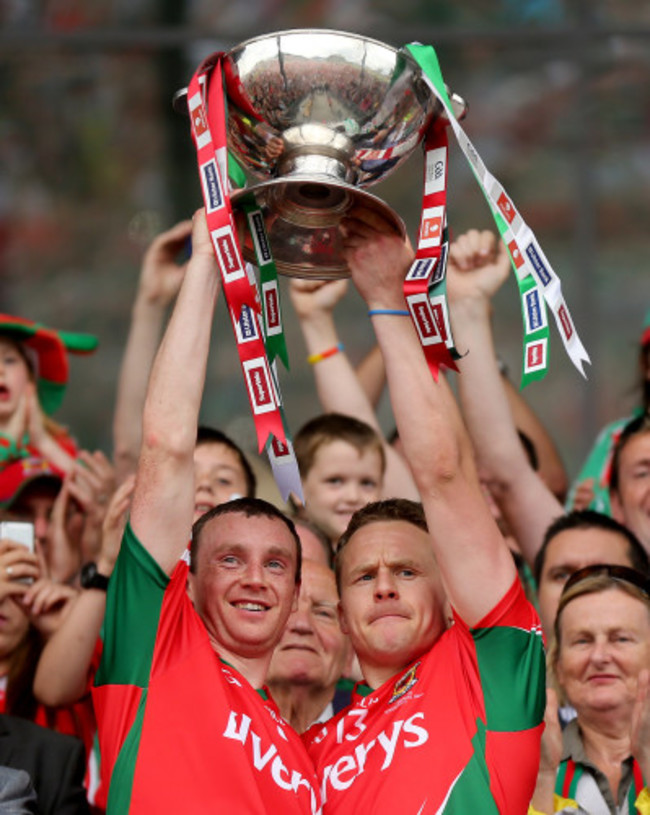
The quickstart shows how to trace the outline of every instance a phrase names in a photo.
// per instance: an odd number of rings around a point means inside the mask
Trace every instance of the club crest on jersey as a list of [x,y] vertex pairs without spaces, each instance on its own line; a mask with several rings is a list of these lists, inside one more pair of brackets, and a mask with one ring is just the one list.
[[206,203],[206,211],[211,213],[221,208],[224,203],[216,162],[213,158],[201,165],[201,178],[204,194],[204,199]]
[[536,246],[532,242],[526,247],[525,251],[542,284],[546,287],[551,281],[551,274],[537,251]]
[[497,200],[498,207],[506,221],[510,224],[512,223],[516,215],[516,211],[512,203],[506,194],[503,191]]
[[408,671],[395,682],[390,700],[388,702],[389,705],[401,698],[417,683],[418,679],[416,673],[417,669],[421,664],[420,660],[414,665]]
[[256,256],[260,265],[264,265],[268,263],[272,260],[271,252],[264,223],[264,218],[260,209],[249,213],[249,224],[255,245]]

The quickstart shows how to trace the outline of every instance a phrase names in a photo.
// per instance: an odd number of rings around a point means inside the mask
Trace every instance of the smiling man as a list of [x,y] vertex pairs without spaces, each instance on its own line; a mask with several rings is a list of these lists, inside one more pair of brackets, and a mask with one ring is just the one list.
[[344,223],[346,254],[356,287],[366,301],[385,363],[395,419],[424,507],[396,499],[369,505],[355,514],[339,545],[337,560],[342,624],[357,654],[366,685],[358,688],[351,706],[325,725],[311,729],[304,738],[320,778],[325,813],[438,813],[507,813],[513,815],[525,812],[535,784],[545,697],[543,646],[537,616],[525,597],[511,556],[482,493],[469,440],[452,395],[443,378],[433,381],[406,308],[402,281],[413,259],[412,250],[371,212],[362,211]]
[[[143,421],[143,438],[130,517],[108,591],[104,651],[94,696],[99,723],[102,760],[109,767],[108,813],[138,814],[193,812],[318,813],[320,805],[313,769],[298,737],[284,721],[262,687],[273,651],[296,600],[300,578],[300,544],[292,523],[271,504],[249,497],[214,506],[191,527],[195,509],[195,440],[219,278],[203,210],[195,216],[192,237],[193,253],[149,382]],[[191,557],[186,551],[192,529]]]

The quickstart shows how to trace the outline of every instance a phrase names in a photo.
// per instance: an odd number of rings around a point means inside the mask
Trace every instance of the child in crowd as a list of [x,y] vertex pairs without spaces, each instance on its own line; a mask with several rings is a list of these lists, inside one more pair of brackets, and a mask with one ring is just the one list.
[[385,457],[382,439],[369,425],[355,418],[341,414],[330,413],[321,415],[307,422],[296,434],[294,446],[303,484],[305,506],[297,510],[298,517],[304,516],[325,532],[334,548],[337,540],[346,528],[353,513],[367,504],[382,497],[385,468]]

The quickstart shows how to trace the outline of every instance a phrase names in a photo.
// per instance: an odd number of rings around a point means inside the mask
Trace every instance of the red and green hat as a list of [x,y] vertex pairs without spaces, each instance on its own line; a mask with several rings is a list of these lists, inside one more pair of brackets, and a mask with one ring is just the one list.
[[69,375],[68,352],[79,354],[87,354],[92,352],[98,347],[98,339],[93,335],[75,332],[58,331],[25,319],[5,314],[0,314],[0,336],[7,336],[35,354],[38,368],[34,372],[40,405],[47,414],[52,414],[58,409],[62,401]]
[[58,490],[63,482],[64,474],[44,459],[37,456],[30,456],[10,463],[0,469],[0,509],[9,509],[16,500],[28,486],[36,481],[53,484]]

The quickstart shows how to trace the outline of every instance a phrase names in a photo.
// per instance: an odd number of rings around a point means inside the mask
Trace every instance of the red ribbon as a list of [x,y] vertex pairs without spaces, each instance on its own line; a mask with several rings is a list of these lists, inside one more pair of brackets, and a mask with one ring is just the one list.
[[189,85],[188,103],[208,226],[221,275],[224,293],[234,330],[240,362],[255,424],[259,451],[263,449],[271,435],[286,445],[286,440],[280,407],[281,403],[265,348],[260,318],[260,303],[256,285],[249,278],[243,259],[230,200],[227,167],[226,125],[222,70],[222,53],[212,55],[199,66]]

